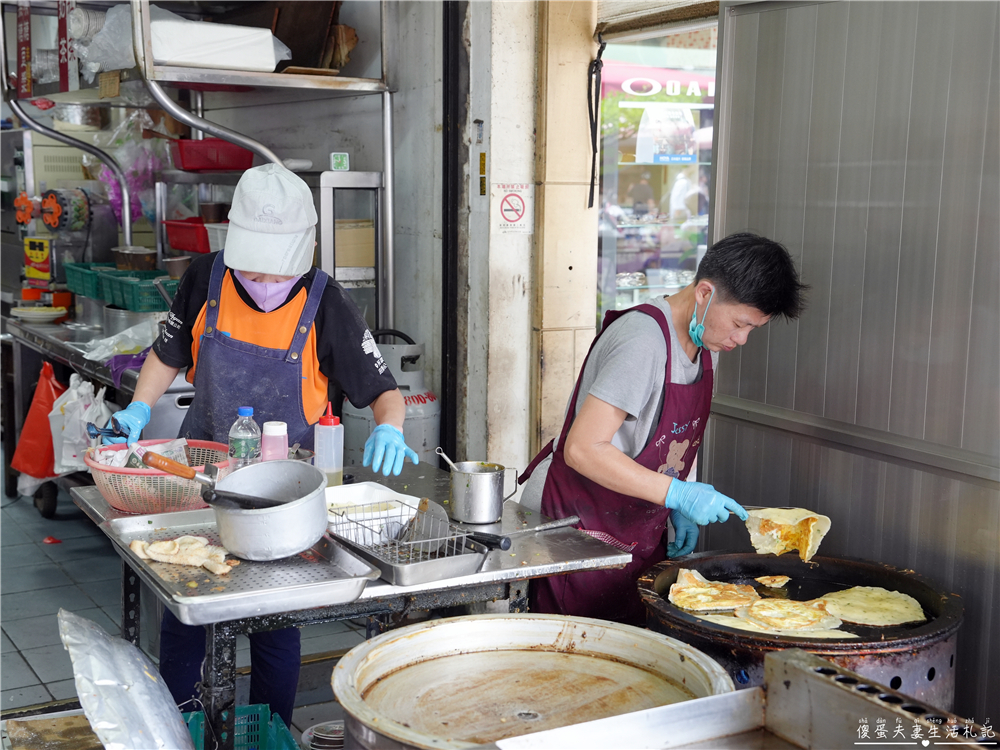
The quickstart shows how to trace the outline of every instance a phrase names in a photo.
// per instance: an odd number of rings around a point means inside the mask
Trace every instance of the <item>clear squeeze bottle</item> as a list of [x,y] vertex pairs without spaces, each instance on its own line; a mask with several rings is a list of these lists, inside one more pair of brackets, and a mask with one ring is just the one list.
[[287,424],[281,421],[269,421],[264,423],[262,427],[261,450],[261,461],[278,460],[284,460],[288,458],[288,447]]
[[328,486],[337,486],[343,484],[343,453],[344,429],[338,418],[332,415],[332,405],[328,402],[326,414],[321,417],[314,429],[314,465],[327,474]]
[[253,417],[253,407],[244,406],[238,408],[238,417],[231,428],[229,434],[229,446],[230,468],[234,470],[259,462],[261,457],[261,432]]

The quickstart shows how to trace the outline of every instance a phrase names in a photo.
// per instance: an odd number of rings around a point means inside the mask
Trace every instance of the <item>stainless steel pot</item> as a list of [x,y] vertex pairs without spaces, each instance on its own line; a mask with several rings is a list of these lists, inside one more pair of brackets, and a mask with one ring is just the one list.
[[450,495],[449,512],[452,518],[460,523],[483,524],[496,523],[502,518],[503,502],[515,493],[504,496],[504,481],[507,468],[498,464],[475,461],[453,463],[450,478]]
[[157,255],[156,250],[140,246],[119,246],[111,249],[118,270],[152,270],[156,269]]
[[214,508],[220,539],[224,547],[237,557],[255,561],[279,559],[297,554],[313,546],[325,533],[328,523],[325,489],[327,484],[325,473],[310,464],[292,460],[275,460],[251,465],[231,473],[216,484],[218,489],[266,498],[288,500],[281,506],[256,510],[230,510]]
[[166,312],[139,312],[126,310],[110,305],[105,305],[103,315],[103,336],[108,337],[140,323],[145,320],[158,320],[166,316]]
[[92,328],[102,328],[104,323],[104,313],[105,301],[77,294],[75,297],[75,321],[77,325]]

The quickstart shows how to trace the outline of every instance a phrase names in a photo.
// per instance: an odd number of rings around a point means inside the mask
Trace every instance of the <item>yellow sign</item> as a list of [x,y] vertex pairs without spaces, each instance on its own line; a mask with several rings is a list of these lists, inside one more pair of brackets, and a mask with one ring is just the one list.
[[29,237],[24,239],[25,275],[27,279],[35,279],[48,281],[51,277],[50,248],[49,240],[38,238]]

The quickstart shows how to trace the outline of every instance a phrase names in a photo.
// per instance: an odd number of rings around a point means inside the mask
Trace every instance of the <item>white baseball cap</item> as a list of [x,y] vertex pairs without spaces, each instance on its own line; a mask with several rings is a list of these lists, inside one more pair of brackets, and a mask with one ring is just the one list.
[[229,216],[230,222],[224,248],[224,261],[227,267],[246,272],[294,276],[305,274],[313,266],[315,231],[317,216],[310,189],[302,179],[281,165],[271,163],[246,170],[236,186]]

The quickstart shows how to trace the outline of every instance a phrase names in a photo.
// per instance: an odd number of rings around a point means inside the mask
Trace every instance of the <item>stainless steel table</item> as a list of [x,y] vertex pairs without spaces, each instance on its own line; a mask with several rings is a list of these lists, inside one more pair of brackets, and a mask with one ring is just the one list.
[[[631,557],[570,527],[534,534],[514,536],[509,551],[491,550],[479,573],[407,587],[391,585],[380,579],[369,583],[358,599],[350,603],[250,616],[256,609],[227,621],[206,624],[206,663],[201,695],[214,736],[229,738],[219,746],[225,750],[231,749],[234,730],[236,635],[358,617],[369,617],[369,637],[385,628],[392,614],[400,617],[409,610],[429,610],[458,604],[509,599],[511,612],[524,611],[527,605],[527,579],[577,571],[617,567],[627,564]],[[129,553],[109,534],[122,558],[122,638],[139,643],[140,577],[169,610],[177,612],[177,603],[170,592],[155,580],[138,572],[129,564]],[[449,473],[431,466],[406,464],[400,477],[383,477],[360,467],[353,467],[357,480],[376,481],[400,493],[425,497],[440,502],[448,498]],[[108,521],[126,516],[110,507],[95,487],[73,488],[73,501],[107,533]],[[477,529],[507,533],[551,520],[516,503],[507,502],[502,523]],[[245,562],[241,565],[266,566],[270,563]]]

